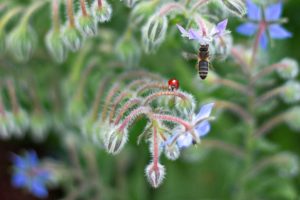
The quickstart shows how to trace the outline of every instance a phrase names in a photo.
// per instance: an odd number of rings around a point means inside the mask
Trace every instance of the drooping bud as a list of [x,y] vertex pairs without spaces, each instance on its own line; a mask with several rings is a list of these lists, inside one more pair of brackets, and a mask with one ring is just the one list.
[[247,9],[245,3],[241,0],[221,0],[223,4],[224,4],[228,11],[234,14],[239,17],[243,17],[247,12]]
[[146,19],[149,18],[154,11],[156,6],[159,1],[155,0],[156,1],[147,1],[141,2],[134,7],[130,15],[130,22],[135,25],[138,26],[142,25],[142,24],[146,23]]
[[162,182],[165,176],[165,170],[164,166],[159,163],[156,163],[152,162],[146,167],[145,172],[146,176],[148,180],[152,187],[157,188]]
[[289,58],[284,58],[284,59],[280,61],[279,66],[277,69],[277,72],[280,77],[284,79],[291,79],[295,78],[298,75],[299,71],[299,66],[296,60]]
[[14,131],[17,136],[23,136],[25,132],[29,127],[30,122],[29,121],[29,117],[27,113],[23,110],[19,109],[17,113],[14,113],[12,114],[14,122]]
[[7,42],[8,48],[11,53],[15,58],[17,61],[22,62],[28,61],[28,60],[31,56],[34,50],[36,45],[37,37],[36,33],[32,27],[28,25],[20,24],[9,34]]
[[128,134],[127,129],[125,129],[122,131],[114,127],[109,130],[109,131],[104,137],[104,144],[107,152],[112,154],[115,155],[119,153],[123,148],[128,138]]
[[3,139],[7,139],[11,137],[11,132],[13,125],[14,127],[13,121],[11,117],[11,113],[5,112],[1,113],[0,114],[0,138]]
[[51,56],[56,62],[61,63],[66,59],[67,55],[67,50],[64,45],[62,37],[59,31],[58,31],[53,30],[49,31],[46,37],[46,45],[49,52]]
[[300,131],[300,108],[299,106],[291,108],[289,111],[288,111],[286,119],[286,123],[290,126],[290,128],[294,129],[296,131]]
[[79,30],[84,37],[91,37],[96,35],[97,33],[97,25],[92,16],[88,15],[84,16],[86,15],[79,14],[77,17],[76,23]]
[[157,14],[156,14],[152,16],[151,16],[145,25],[143,26],[142,31],[142,36],[143,46],[146,53],[149,53],[155,51],[160,45],[164,40],[166,36],[166,32],[168,27],[168,20],[166,16],[161,16]]
[[71,26],[67,26],[64,31],[62,37],[63,35],[63,41],[65,45],[70,51],[74,52],[78,51],[81,47],[82,45],[82,41],[83,39],[80,33],[76,28],[76,27]]
[[112,8],[110,4],[105,0],[101,0],[101,4],[100,6],[99,1],[95,0],[92,6],[92,13],[97,22],[104,23],[102,22],[106,22],[110,20],[112,15]]
[[180,150],[177,144],[175,143],[173,144],[166,144],[165,146],[164,153],[167,158],[171,160],[175,160],[179,158],[180,154]]
[[33,138],[34,139],[39,142],[45,139],[46,137],[47,132],[50,124],[49,121],[46,116],[42,115],[38,113],[34,113],[31,117],[31,121],[30,123],[31,127],[31,131]]
[[281,94],[282,99],[287,103],[295,103],[299,101],[300,101],[300,83],[296,81],[290,81],[286,83]]
[[292,177],[298,174],[299,172],[299,160],[297,156],[291,153],[287,152],[283,152],[276,156],[275,158],[277,162],[276,162],[279,172],[280,175],[286,177]]
[[195,109],[195,101],[193,96],[187,93],[183,93],[185,94],[185,98],[177,98],[175,103],[177,104],[175,106],[177,110],[184,114],[188,114],[193,112]]
[[130,67],[136,66],[139,62],[141,54],[141,50],[135,38],[130,35],[124,34],[126,35],[121,38],[120,38],[116,46],[116,51],[118,56],[120,60]]

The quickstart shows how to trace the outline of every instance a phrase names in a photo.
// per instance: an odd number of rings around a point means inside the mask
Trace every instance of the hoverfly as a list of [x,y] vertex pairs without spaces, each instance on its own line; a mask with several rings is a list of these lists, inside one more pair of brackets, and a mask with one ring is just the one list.
[[[199,21],[199,30],[192,29],[186,30],[178,24],[177,26],[180,31],[182,35],[182,37],[187,37],[191,40],[197,40],[200,44],[200,46],[198,54],[196,57],[197,61],[198,59],[197,66],[199,76],[202,80],[206,79],[210,65],[210,58],[209,45],[216,37],[220,37],[226,33],[227,19],[224,20],[219,23],[208,33],[206,26],[203,20],[201,18]],[[195,56],[189,54],[186,56],[193,58],[195,58]]]

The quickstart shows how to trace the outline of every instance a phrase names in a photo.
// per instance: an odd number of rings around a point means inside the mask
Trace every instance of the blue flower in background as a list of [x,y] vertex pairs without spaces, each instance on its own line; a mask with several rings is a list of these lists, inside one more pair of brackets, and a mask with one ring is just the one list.
[[281,1],[275,4],[272,4],[263,9],[257,5],[252,2],[251,0],[247,0],[247,6],[248,12],[247,16],[248,18],[248,22],[241,25],[237,28],[237,32],[247,36],[251,36],[258,32],[258,38],[257,42],[259,42],[262,48],[266,49],[268,44],[268,38],[279,39],[284,39],[288,38],[292,36],[292,34],[280,25],[280,21],[282,10],[283,5]]
[[25,188],[37,197],[42,198],[47,197],[48,193],[47,189],[45,185],[50,179],[50,172],[47,170],[41,167],[37,155],[35,151],[27,151],[23,157],[13,154],[12,160],[14,165],[14,173],[12,177],[12,184],[14,187],[21,188]]
[[[207,104],[201,107],[199,112],[195,117],[193,120],[194,128],[199,138],[203,137],[203,136],[207,135],[210,130],[210,124],[208,120],[206,119],[210,116],[214,103],[209,103],[211,104]],[[187,132],[183,133],[179,131],[178,132],[174,134],[174,136],[169,139],[166,143],[173,141],[174,138],[177,138],[177,144],[179,148],[184,148],[188,147],[193,144],[193,138],[191,134],[192,133]]]

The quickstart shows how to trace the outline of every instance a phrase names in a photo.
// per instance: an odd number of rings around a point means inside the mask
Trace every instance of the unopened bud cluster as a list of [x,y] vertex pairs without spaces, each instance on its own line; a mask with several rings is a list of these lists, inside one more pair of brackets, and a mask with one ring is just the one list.
[[[95,145],[104,149],[109,153],[114,155],[120,153],[130,137],[130,128],[138,118],[145,118],[148,122],[138,138],[139,141],[145,140],[149,145],[149,149],[152,159],[145,171],[150,184],[154,187],[158,187],[161,183],[165,175],[165,167],[158,161],[163,152],[169,160],[175,160],[179,157],[181,149],[200,141],[200,136],[210,131],[205,129],[203,133],[201,129],[201,121],[207,121],[213,104],[209,105],[206,109],[201,108],[201,114],[196,115],[195,110],[196,104],[193,96],[180,90],[169,90],[168,82],[160,77],[144,71],[129,71],[113,78],[109,83],[100,79],[99,89],[93,102],[94,106],[90,109],[77,110],[77,117],[73,123],[79,122],[82,135],[89,141]],[[176,140],[180,138],[185,140],[185,137],[191,138],[190,143],[184,146]],[[77,106],[72,106],[76,111]],[[75,116],[72,113],[70,117]],[[71,99],[68,103],[72,103]]]

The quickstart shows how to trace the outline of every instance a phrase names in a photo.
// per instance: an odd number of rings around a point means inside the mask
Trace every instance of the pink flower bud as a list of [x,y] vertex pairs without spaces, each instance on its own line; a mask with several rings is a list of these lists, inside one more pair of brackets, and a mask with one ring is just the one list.
[[146,167],[145,171],[147,178],[150,184],[155,188],[157,188],[162,182],[165,176],[165,170],[164,166],[159,163],[156,163],[152,162]]

